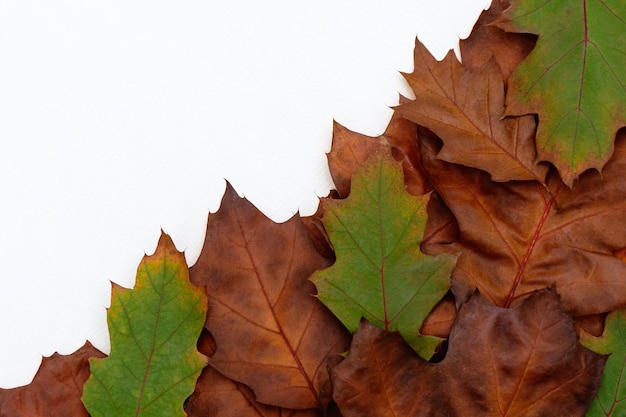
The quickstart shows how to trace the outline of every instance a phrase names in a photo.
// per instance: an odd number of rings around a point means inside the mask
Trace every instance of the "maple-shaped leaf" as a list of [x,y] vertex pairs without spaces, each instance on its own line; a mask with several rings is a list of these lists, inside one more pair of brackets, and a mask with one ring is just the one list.
[[489,9],[482,12],[469,37],[460,41],[460,50],[463,68],[473,71],[479,70],[493,58],[499,66],[503,80],[507,80],[517,65],[528,55],[535,45],[537,37],[531,34],[506,32],[493,24],[500,16],[503,11],[510,6],[510,0],[493,0]]
[[93,347],[90,343],[86,342],[84,346],[70,355],[60,355],[56,353],[49,357],[44,358],[39,370],[31,383],[25,386],[12,389],[0,389],[0,416],[13,417],[42,417],[57,416],[88,417],[88,413],[81,401],[83,386],[89,376],[89,366],[88,357],[105,357],[103,353]]
[[128,290],[113,284],[111,304],[107,314],[107,318],[111,340],[111,353],[107,358],[90,360],[91,376],[85,385],[82,399],[91,416],[184,416],[183,403],[192,392],[202,369],[207,364],[206,357],[196,350],[196,344],[206,317],[207,301],[203,290],[189,283],[189,274],[184,254],[177,251],[170,237],[163,232],[154,254],[143,258],[138,268],[135,287]]
[[462,249],[452,280],[452,287],[458,302],[465,300],[477,289],[494,304],[509,307],[534,291],[555,284],[566,308],[578,316],[607,312],[626,304],[626,265],[613,254],[626,245],[626,235],[621,225],[626,224],[626,182],[622,179],[626,168],[626,140],[618,141],[613,159],[607,164],[602,175],[592,170],[582,176],[574,190],[567,188],[555,172],[551,173],[545,186],[536,181],[495,183],[482,171],[445,162],[436,158],[439,146],[431,137],[420,137],[420,149],[423,166],[433,185],[458,221]]
[[240,197],[228,183],[219,211],[209,216],[205,241],[198,261],[191,269],[191,281],[206,288],[210,305],[205,326],[216,340],[217,349],[208,362],[222,374],[251,388],[259,402],[289,409],[315,408],[324,411],[331,398],[328,373],[325,365],[328,355],[344,352],[349,342],[349,334],[337,320],[314,296],[315,288],[307,279],[314,271],[328,266],[332,261],[317,251],[300,217],[296,215],[284,223],[278,224],[267,218],[247,200]]
[[570,187],[581,173],[592,167],[600,171],[612,154],[615,132],[626,123],[626,54],[622,46],[626,44],[626,3],[622,0],[586,0],[573,2],[568,0],[527,0],[513,2],[502,18],[500,25],[506,31],[539,34],[535,48],[515,70],[509,82],[506,104],[508,114],[514,115],[536,113],[540,116],[536,139],[539,159],[551,162],[556,166],[564,182]]
[[430,416],[469,417],[522,417],[535,416],[566,417],[583,416],[597,391],[604,364],[605,358],[579,345],[570,317],[563,309],[554,291],[545,290],[535,294],[516,307],[507,309],[493,306],[477,293],[462,307],[450,334],[448,352],[440,363],[430,363],[417,356],[397,334],[385,332],[364,321],[355,335],[347,358],[332,369],[334,397],[344,417],[407,417]]
[[[417,143],[417,132],[415,124],[401,117],[398,112],[394,112],[385,132],[377,137],[373,137],[354,132],[336,122],[333,126],[333,137],[331,150],[327,155],[329,169],[339,196],[343,199],[349,195],[351,179],[357,167],[368,159],[370,155],[377,151],[381,147],[390,146],[395,159],[402,161],[405,183],[408,192],[414,195],[421,195],[427,193],[431,188],[425,179],[420,167]],[[400,96],[400,103],[408,102],[407,98]]]
[[426,221],[426,206],[427,196],[412,196],[405,191],[402,169],[387,150],[374,153],[353,175],[351,193],[347,199],[339,200],[328,199],[322,200],[324,215],[322,219],[335,250],[337,259],[332,267],[316,272],[311,279],[318,289],[319,297],[351,332],[355,332],[362,316],[384,329],[391,331],[398,330],[416,350],[426,357],[430,357],[439,341],[419,335],[419,328],[427,315],[448,290],[450,273],[454,265],[454,257],[445,254],[433,258],[420,252],[419,245]]
[[600,338],[581,331],[580,341],[583,345],[592,350],[601,354],[609,355],[607,361],[602,378],[600,388],[587,414],[588,417],[605,416],[619,416],[626,415],[626,382],[624,376],[626,364],[626,308],[609,313],[606,319],[604,332]]
[[414,54],[414,72],[404,75],[415,94],[416,99],[395,108],[401,116],[429,129],[442,139],[444,145],[438,157],[447,161],[481,169],[490,173],[494,181],[528,180],[533,179],[543,181],[547,172],[546,166],[536,164],[536,153],[534,139],[536,126],[534,116],[504,117],[504,83],[498,66],[492,59],[478,70],[470,71],[464,69],[450,51],[442,61],[437,61],[417,39]]

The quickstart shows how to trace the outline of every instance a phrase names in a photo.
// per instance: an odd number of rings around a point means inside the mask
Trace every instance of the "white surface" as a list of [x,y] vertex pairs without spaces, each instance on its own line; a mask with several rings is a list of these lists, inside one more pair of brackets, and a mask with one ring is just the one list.
[[376,136],[385,129],[399,93],[411,94],[397,71],[412,72],[412,51],[416,34],[441,59],[450,48],[458,47],[458,36],[467,36],[480,11],[490,3],[486,0],[394,0],[236,1],[0,0],[0,199],[0,260],[3,266],[0,281],[0,387],[7,388],[30,383],[44,355],[72,353],[88,339],[99,349],[109,352],[106,310],[110,301],[110,280],[126,287],[133,286],[136,267],[144,253],[152,253],[162,227],[193,265],[201,249],[208,211],[217,211],[226,179],[273,220],[284,221],[298,211],[307,216],[316,210],[319,196],[325,196],[332,187],[325,156],[330,147],[332,118],[358,132]]

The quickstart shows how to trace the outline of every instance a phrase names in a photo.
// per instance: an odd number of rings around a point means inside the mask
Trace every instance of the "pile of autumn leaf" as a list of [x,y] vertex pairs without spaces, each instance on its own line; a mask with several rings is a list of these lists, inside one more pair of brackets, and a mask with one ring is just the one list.
[[156,252],[140,263],[134,290],[114,286],[108,319],[112,352],[107,358],[88,344],[72,355],[47,357],[31,385],[0,393],[1,416],[270,416],[624,416],[625,384],[621,377],[626,359],[626,281],[626,230],[626,142],[620,129],[626,118],[626,49],[626,1],[519,1],[511,5],[495,0],[492,8],[482,15],[469,38],[461,43],[462,64],[451,54],[438,63],[418,41],[415,46],[415,70],[405,76],[417,99],[402,99],[384,135],[370,138],[336,125],[328,163],[337,188],[314,216],[273,223],[228,185],[219,211],[209,216],[205,243],[198,262],[190,270],[168,235],[162,234]]

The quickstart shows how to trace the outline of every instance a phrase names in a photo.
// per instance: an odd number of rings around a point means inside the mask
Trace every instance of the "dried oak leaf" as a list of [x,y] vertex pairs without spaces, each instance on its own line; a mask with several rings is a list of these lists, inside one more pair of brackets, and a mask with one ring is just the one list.
[[524,417],[533,416],[566,417],[583,416],[597,390],[606,358],[579,345],[573,329],[571,317],[563,309],[554,290],[544,290],[535,294],[516,307],[507,309],[494,306],[477,294],[460,308],[459,314],[450,334],[448,351],[442,362],[434,364],[425,361],[416,355],[397,334],[385,332],[364,321],[355,335],[347,358],[332,370],[335,401],[345,417],[447,416],[454,417]]
[[534,116],[504,117],[504,83],[498,66],[492,59],[478,70],[468,71],[459,63],[451,51],[442,61],[437,61],[417,39],[414,54],[414,72],[404,75],[417,99],[397,106],[395,111],[405,118],[427,128],[441,138],[444,145],[437,156],[446,161],[481,169],[489,173],[493,181],[503,182],[514,180],[544,180],[548,166],[536,164],[536,152],[534,138],[536,127]]
[[256,401],[254,394],[247,386],[232,380],[222,375],[214,368],[210,366],[203,371],[198,381],[196,391],[186,402],[185,407],[188,417],[321,417],[322,413],[318,409],[298,410],[290,410],[263,404]]
[[200,257],[190,271],[191,281],[205,287],[210,303],[205,326],[214,337],[218,348],[208,362],[222,374],[251,388],[260,402],[289,409],[325,409],[331,398],[328,373],[325,365],[327,356],[345,351],[349,342],[349,333],[325,307],[313,296],[315,288],[307,279],[314,271],[329,266],[333,260],[324,257],[316,250],[300,217],[296,216],[281,224],[272,222],[244,198],[240,198],[228,183],[219,211],[209,216],[205,241]]
[[490,8],[481,14],[469,37],[460,41],[460,49],[463,66],[467,69],[473,71],[479,70],[494,57],[502,74],[502,78],[506,81],[519,63],[528,55],[535,45],[537,37],[531,34],[506,32],[492,23],[498,19],[502,13],[510,4],[510,0],[493,0]]
[[535,290],[550,287],[554,282],[565,306],[577,316],[607,312],[626,304],[626,265],[613,254],[626,245],[626,235],[622,226],[626,221],[626,182],[622,179],[626,168],[626,139],[618,140],[613,158],[606,166],[602,175],[591,171],[584,174],[573,190],[566,187],[555,172],[551,172],[545,187],[537,181],[493,183],[483,171],[448,163],[436,158],[439,146],[432,137],[423,136],[419,138],[423,166],[433,185],[458,221],[462,251],[452,278],[452,287],[458,302],[465,300],[477,289],[489,300],[498,306],[509,306],[530,294]]
[[457,310],[454,297],[451,292],[448,292],[433,309],[425,319],[419,331],[421,334],[434,336],[443,339],[447,339],[457,314]]
[[38,372],[30,384],[22,387],[11,389],[0,389],[0,416],[13,417],[40,417],[63,416],[88,417],[88,413],[81,401],[83,386],[90,374],[88,358],[93,357],[101,358],[106,356],[87,342],[80,349],[70,355],[60,355],[56,353],[50,357],[44,358]]
[[[423,195],[432,189],[426,181],[420,166],[417,144],[417,134],[415,124],[401,117],[398,113],[394,112],[385,132],[381,136],[373,137],[353,132],[335,121],[333,127],[333,137],[331,150],[327,155],[329,169],[339,196],[344,199],[349,195],[351,179],[357,167],[368,159],[370,155],[382,147],[390,146],[395,159],[402,162],[405,184],[408,192],[414,195]],[[408,102],[406,98],[400,96],[400,103]]]
[[[324,414],[318,409],[292,410],[266,405],[257,401],[253,392],[243,384],[232,380],[219,373],[215,368],[208,366],[203,371],[196,385],[195,392],[186,400],[185,407],[188,417],[323,417],[340,417],[335,405],[331,403],[332,411]],[[216,347],[214,337],[204,328],[198,341],[198,351],[210,357],[215,353]],[[338,354],[336,362],[329,361],[329,367],[336,363],[342,358]]]

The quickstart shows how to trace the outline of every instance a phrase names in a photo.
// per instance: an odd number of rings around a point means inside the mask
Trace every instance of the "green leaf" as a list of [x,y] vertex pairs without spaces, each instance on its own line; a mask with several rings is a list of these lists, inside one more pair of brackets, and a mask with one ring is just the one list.
[[196,350],[196,345],[206,317],[207,303],[205,292],[189,282],[187,265],[183,253],[177,251],[170,237],[162,233],[156,251],[153,255],[144,257],[138,268],[135,288],[131,290],[113,285],[111,306],[107,317],[111,340],[111,355],[102,359],[90,359],[91,375],[84,387],[82,400],[91,416],[185,416],[183,401],[193,393],[196,381],[208,359]]
[[581,344],[597,353],[609,355],[603,373],[599,390],[593,402],[586,415],[587,417],[604,416],[602,417],[612,416],[616,417],[626,415],[626,309],[610,312],[606,319],[604,332],[601,337],[595,337],[581,330],[580,340]]
[[448,255],[428,256],[420,252],[419,245],[425,227],[427,195],[418,197],[408,194],[405,188],[401,166],[391,156],[388,147],[384,152],[376,151],[353,175],[350,197],[342,200],[323,199],[323,222],[336,253],[337,261],[332,267],[318,271],[311,278],[318,290],[319,298],[342,322],[353,333],[357,330],[361,318],[365,317],[372,323],[388,331],[398,331],[419,354],[427,359],[431,357],[439,339],[421,336],[418,331],[427,315],[448,290],[450,274],[454,266],[454,258]]
[[615,133],[626,121],[626,54],[624,50],[626,43],[626,2],[622,0],[523,0],[517,0],[505,13],[506,20],[499,25],[506,30],[516,32],[529,32],[539,35],[536,46],[530,54],[515,70],[509,83],[507,98],[507,114],[537,113],[539,117],[537,136],[537,148],[540,160],[550,161],[556,166],[565,183],[571,186],[578,175],[591,167],[600,171],[612,154]]

